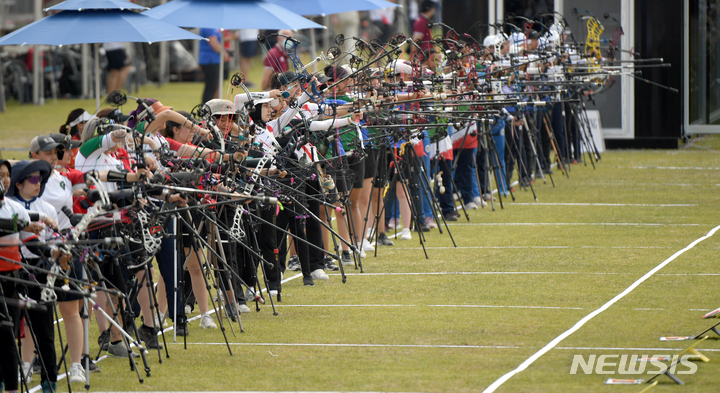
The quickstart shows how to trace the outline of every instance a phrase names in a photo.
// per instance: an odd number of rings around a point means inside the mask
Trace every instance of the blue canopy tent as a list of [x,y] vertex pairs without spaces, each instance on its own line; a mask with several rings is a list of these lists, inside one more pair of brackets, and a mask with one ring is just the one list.
[[[326,28],[280,6],[263,0],[174,0],[154,8],[142,14],[182,27],[214,28],[224,30],[247,29],[282,29],[295,30],[311,28]],[[222,91],[224,62],[220,61],[219,91]],[[221,48],[224,48],[224,39],[221,39]]]
[[[123,0],[102,0],[98,1],[82,0],[69,0],[48,10],[62,10],[62,11],[39,20],[0,38],[0,45],[53,45],[57,46],[88,43],[97,44],[109,42],[146,42],[150,44],[155,42],[190,39],[204,39],[199,36],[168,23],[162,22],[131,10],[144,8]],[[94,64],[96,74],[95,81],[96,108],[100,107],[100,84],[98,51],[96,47]],[[89,6],[117,7],[118,8],[98,9],[80,8]]]
[[[292,0],[268,0],[298,14],[305,15],[319,15],[323,16],[351,11],[365,11],[395,7],[399,7],[399,4],[384,0],[306,0],[302,1]],[[313,57],[316,53],[315,44],[315,32],[311,29],[311,42]]]

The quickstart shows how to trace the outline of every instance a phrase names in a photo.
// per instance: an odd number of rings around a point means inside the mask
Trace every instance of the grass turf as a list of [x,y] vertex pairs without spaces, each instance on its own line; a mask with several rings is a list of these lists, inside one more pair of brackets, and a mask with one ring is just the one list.
[[[345,285],[337,274],[309,289],[296,278],[285,284],[278,317],[267,306],[243,317],[244,333],[226,331],[234,356],[230,357],[219,330],[202,330],[192,322],[186,351],[181,342],[169,344],[170,356],[159,366],[156,352],[151,352],[152,377],[141,386],[123,359],[106,359],[99,363],[104,372],[92,375],[92,390],[301,390],[478,392],[629,286],[632,282],[716,225],[718,176],[714,170],[660,169],[656,167],[718,167],[717,141],[711,138],[679,151],[616,151],[605,153],[597,169],[573,164],[570,180],[555,173],[556,188],[536,182],[537,204],[529,191],[516,191],[516,202],[507,202],[504,210],[470,210],[470,220],[449,225],[459,248],[454,250],[448,235],[432,230],[427,239],[429,259],[425,259],[417,238],[380,249],[378,257],[364,259],[365,275],[352,270]],[[498,389],[502,392],[586,391],[591,392],[640,391],[643,387],[604,386],[605,379],[633,377],[624,375],[570,375],[570,365],[575,354],[647,355],[674,354],[693,342],[659,342],[660,335],[692,335],[711,325],[713,320],[700,320],[703,310],[719,307],[710,292],[718,273],[714,259],[720,240],[713,236],[680,257]],[[720,384],[717,351],[707,351],[711,363],[699,363],[697,374],[680,376],[686,383],[682,391],[705,392]],[[678,390],[667,378],[661,377],[657,392]],[[700,348],[720,350],[718,339],[703,342]],[[594,203],[603,205],[547,205],[551,203]],[[684,206],[656,206],[651,204],[672,204]],[[547,225],[507,225],[541,223]]]
[[[555,170],[556,187],[536,181],[537,203],[529,191],[516,190],[516,202],[506,201],[505,209],[469,211],[470,223],[463,219],[449,226],[459,249],[453,249],[449,236],[434,230],[427,235],[427,260],[416,238],[379,249],[379,257],[364,259],[365,275],[353,270],[344,285],[337,274],[309,289],[298,278],[285,283],[278,316],[273,316],[269,306],[243,316],[244,333],[226,331],[234,356],[229,356],[220,330],[202,330],[192,321],[186,351],[181,342],[168,344],[170,357],[159,364],[156,351],[147,356],[153,375],[140,385],[125,359],[106,359],[98,363],[104,372],[91,375],[91,390],[302,390],[462,392],[480,391],[629,286],[642,275],[717,225],[720,157],[720,139],[709,136],[675,151],[607,151],[596,169],[580,164],[572,166],[569,180]],[[710,292],[719,274],[715,260],[720,241],[716,234],[685,253],[502,386],[498,392],[637,392],[644,387],[604,386],[604,379],[633,377],[622,375],[570,375],[570,365],[575,354],[649,355],[674,354],[693,342],[659,342],[659,336],[695,334],[714,323],[698,317],[719,306]],[[21,111],[23,119],[38,118],[47,107],[12,107],[0,117],[0,138],[5,146],[25,146],[37,130],[34,122],[17,120],[13,111]],[[700,345],[712,362],[698,364],[698,373],[682,376],[685,392],[707,392],[720,387],[720,341],[711,338]],[[171,83],[160,88],[145,86],[141,96],[154,96],[179,109],[190,109],[202,86]],[[654,393],[680,390],[663,376]],[[55,114],[51,131],[78,102],[72,100],[67,109]],[[91,322],[91,352],[96,353],[97,328]],[[68,390],[61,380],[59,391]]]

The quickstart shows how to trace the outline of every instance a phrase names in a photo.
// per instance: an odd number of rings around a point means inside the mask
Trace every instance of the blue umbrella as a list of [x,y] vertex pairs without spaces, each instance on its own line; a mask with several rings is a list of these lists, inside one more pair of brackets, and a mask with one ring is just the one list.
[[[385,0],[306,0],[302,1],[294,0],[267,0],[302,15],[327,15],[351,11],[364,11],[388,8],[399,7],[399,5]],[[310,34],[311,44],[311,51],[315,56],[315,31],[311,30]]]
[[190,39],[203,39],[202,37],[172,25],[129,10],[117,10],[63,11],[39,20],[0,38],[0,45],[26,45],[35,44],[60,46],[65,45],[89,43],[121,42],[145,42],[150,43],[164,41]]
[[327,15],[351,11],[364,11],[394,7],[398,7],[398,4],[383,0],[305,0],[301,1],[295,0],[267,0],[289,10],[302,15]]
[[325,27],[309,20],[278,5],[262,0],[175,0],[153,8],[142,14],[182,27],[216,28],[229,30],[254,28],[261,29],[285,29],[294,30]]
[[149,8],[138,5],[125,0],[68,0],[66,1],[46,9],[43,11],[55,11],[66,10],[79,11],[93,9],[95,10],[100,9],[130,9],[145,10]]
[[[183,27],[215,28],[228,30],[253,28],[260,29],[282,29],[295,30],[311,28],[326,28],[278,5],[262,0],[175,0],[153,8],[142,14]],[[220,61],[219,91],[222,91],[224,62]],[[224,35],[221,35],[221,48],[224,48]]]
[[[126,9],[107,9],[103,10],[63,11],[36,21],[1,38],[0,45],[29,45],[33,44],[58,46],[65,45],[91,43],[95,44],[110,42],[145,42],[150,43],[164,41],[204,38],[175,26]],[[99,69],[98,50],[95,54],[96,84],[96,104],[99,110]],[[84,3],[83,1],[71,0],[67,3]],[[115,4],[120,0],[114,0]],[[112,2],[107,0],[103,3]]]

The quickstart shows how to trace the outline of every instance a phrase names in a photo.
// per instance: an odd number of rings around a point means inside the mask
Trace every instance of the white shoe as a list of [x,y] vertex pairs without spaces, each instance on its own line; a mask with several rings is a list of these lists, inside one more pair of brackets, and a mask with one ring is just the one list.
[[321,269],[317,269],[311,272],[311,274],[312,278],[315,280],[328,280],[329,278],[329,276]]
[[248,313],[251,311],[249,307],[245,304],[238,304],[237,309],[238,313]]
[[[160,314],[160,318],[158,319],[157,313],[154,318],[155,324],[155,326],[160,326],[167,327],[169,326],[165,314],[160,311],[159,314]],[[159,322],[162,321],[162,323]]]
[[193,310],[191,305],[186,305],[185,304],[184,309],[186,315],[190,315],[191,314]]
[[[33,373],[32,366],[30,362],[23,362],[22,369],[22,371],[25,376],[26,382],[29,383],[32,381],[32,377]],[[21,381],[21,375],[18,375],[18,380]]]
[[486,207],[487,205],[487,204],[483,199],[483,198],[479,196],[474,198],[474,202],[477,206],[482,207]]
[[360,249],[367,252],[371,252],[375,251],[375,249],[369,241],[365,239],[363,239],[361,243]]
[[201,318],[200,327],[204,329],[213,328],[211,329],[217,328],[217,326],[210,315],[207,312],[203,314],[202,313]]
[[86,381],[85,371],[80,363],[73,363],[72,364],[68,372],[68,378],[71,383],[81,383]]
[[399,225],[396,219],[395,218],[391,218],[386,226],[387,229],[394,229]]
[[400,238],[402,240],[412,240],[412,237],[411,232],[409,228],[405,228],[401,231]]
[[361,250],[359,254],[360,258],[366,258],[366,252],[363,250]]
[[477,210],[478,208],[478,206],[473,202],[467,202],[469,203],[465,204],[465,209],[468,210]]

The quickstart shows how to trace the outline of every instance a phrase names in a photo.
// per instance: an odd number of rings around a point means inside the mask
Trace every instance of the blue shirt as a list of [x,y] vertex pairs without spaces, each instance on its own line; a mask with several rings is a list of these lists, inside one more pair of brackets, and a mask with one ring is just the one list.
[[[205,64],[220,64],[220,54],[215,51],[210,45],[208,41],[202,40],[199,44],[199,53],[198,64],[202,65]],[[218,42],[221,42],[221,35],[220,30],[216,29],[204,28],[200,28],[199,35],[203,37],[208,38],[215,36],[218,40]]]

